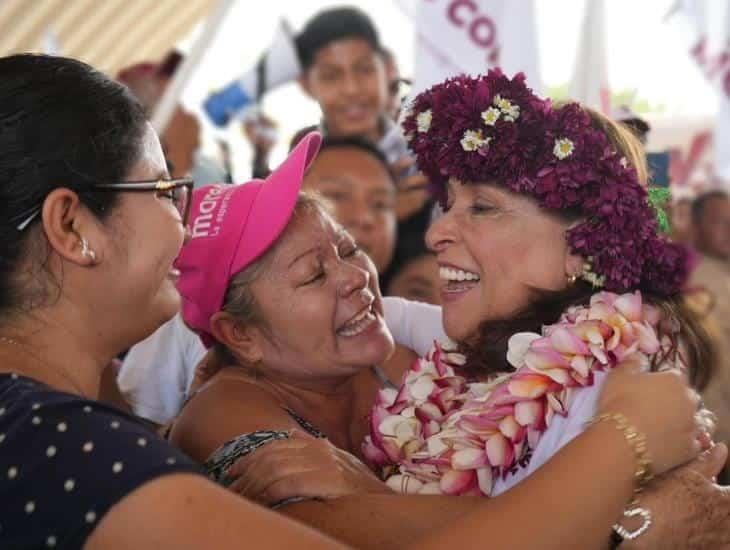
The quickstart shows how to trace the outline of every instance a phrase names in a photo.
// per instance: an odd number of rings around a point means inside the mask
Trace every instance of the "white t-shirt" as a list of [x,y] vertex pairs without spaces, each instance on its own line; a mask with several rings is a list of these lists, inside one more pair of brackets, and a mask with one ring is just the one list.
[[197,366],[206,352],[200,338],[184,324],[182,317],[178,314],[146,339],[135,345],[126,356],[119,373],[117,381],[122,393],[131,406],[135,414],[158,424],[165,424],[175,418],[183,406]]

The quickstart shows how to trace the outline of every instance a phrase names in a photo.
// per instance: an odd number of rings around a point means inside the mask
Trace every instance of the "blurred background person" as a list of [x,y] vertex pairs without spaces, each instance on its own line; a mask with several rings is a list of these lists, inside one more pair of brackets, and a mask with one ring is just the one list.
[[716,190],[707,192],[697,197],[692,204],[692,221],[695,246],[699,254],[698,263],[692,275],[689,298],[694,308],[703,314],[704,322],[718,350],[718,367],[704,393],[707,406],[717,414],[719,418],[717,440],[730,440],[730,198],[725,191]]
[[409,300],[424,302],[436,305],[441,305],[441,295],[440,291],[442,284],[439,274],[439,267],[434,253],[427,248],[424,236],[428,227],[427,223],[423,223],[421,230],[415,230],[405,235],[399,236],[394,257],[389,269],[383,278],[383,295],[401,297]]
[[312,166],[306,175],[303,185],[304,190],[316,191],[331,202],[333,217],[351,233],[359,245],[371,258],[380,274],[385,273],[391,263],[396,243],[396,225],[395,208],[396,198],[395,183],[384,155],[371,142],[359,137],[326,137],[323,142],[319,153]]
[[[164,153],[172,176],[177,177],[192,176],[197,186],[215,182],[230,181],[230,173],[218,162],[202,153],[201,148],[201,126],[196,116],[179,103],[164,133],[160,137]],[[133,65],[120,71],[116,79],[126,85],[140,101],[150,117],[166,90],[183,59],[183,55],[176,51],[172,51],[159,63],[146,62]]]

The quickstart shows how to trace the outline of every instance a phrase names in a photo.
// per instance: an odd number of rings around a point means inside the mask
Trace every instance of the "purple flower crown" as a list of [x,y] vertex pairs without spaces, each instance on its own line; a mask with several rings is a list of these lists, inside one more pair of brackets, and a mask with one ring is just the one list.
[[689,275],[689,254],[686,248],[669,241],[659,233],[654,209],[649,202],[647,190],[639,183],[636,169],[615,151],[605,134],[594,126],[589,115],[575,102],[554,108],[549,99],[540,99],[527,87],[522,72],[510,80],[498,70],[490,70],[488,74],[477,77],[459,76],[432,87],[415,98],[402,125],[419,167],[442,194],[450,177],[462,182],[497,181],[514,192],[532,195],[546,209],[576,211],[584,221],[567,232],[568,243],[574,253],[587,259],[589,278],[593,284],[617,292],[639,289],[662,295],[673,295],[682,288]]

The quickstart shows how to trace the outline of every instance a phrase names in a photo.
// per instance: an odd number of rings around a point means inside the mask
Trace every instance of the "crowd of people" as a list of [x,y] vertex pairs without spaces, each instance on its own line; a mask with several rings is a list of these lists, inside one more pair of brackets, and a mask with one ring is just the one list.
[[272,144],[246,122],[257,160],[252,181],[231,184],[231,169],[197,153],[201,130],[195,117],[179,107],[164,135],[157,136],[148,119],[179,63],[179,56],[128,68],[113,79],[76,59],[28,54],[0,58],[0,441],[0,548],[448,548],[730,548],[730,489],[724,486],[730,416],[730,196],[711,189],[694,200],[690,228],[680,236],[668,234],[666,194],[652,185],[642,138],[649,128],[633,115],[616,121],[576,103],[555,104],[534,94],[522,75],[488,74],[450,79],[419,93],[401,113],[399,69],[368,16],[355,8],[333,8],[314,15],[297,36],[301,88],[321,106],[322,120],[295,135],[286,161],[271,170],[267,156]]

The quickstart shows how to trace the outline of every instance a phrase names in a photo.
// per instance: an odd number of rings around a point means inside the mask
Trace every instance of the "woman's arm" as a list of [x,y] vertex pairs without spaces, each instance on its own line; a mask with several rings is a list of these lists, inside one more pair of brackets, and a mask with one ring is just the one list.
[[[285,508],[284,512],[355,546],[366,548],[399,548],[419,537],[426,537],[423,542],[437,546],[448,539],[464,545],[489,542],[487,536],[498,538],[497,548],[532,548],[538,539],[542,548],[562,547],[599,548],[606,542],[611,526],[629,500],[634,481],[636,458],[623,433],[611,423],[604,422],[592,427],[570,443],[540,469],[512,490],[492,500],[445,497],[413,496],[372,496],[355,494],[329,503],[308,502]],[[687,461],[697,454],[696,427],[692,420],[697,400],[677,373],[642,374],[635,365],[616,368],[607,378],[598,407],[598,413],[622,411],[647,438],[656,473],[660,473]],[[287,476],[285,471],[280,477],[274,476],[268,486],[270,491],[280,496],[302,493],[301,478]],[[321,461],[322,476],[331,478],[332,467]],[[260,452],[268,454],[276,452],[274,445]],[[256,461],[264,456],[252,457]]]
[[319,550],[340,549],[344,546],[309,528],[249,502],[199,476],[179,474],[162,477],[143,485],[116,504],[104,517],[84,545],[84,550],[157,550],[161,548],[174,548],[178,550],[198,550],[202,548],[211,548],[223,550],[253,548],[265,550],[315,549]]
[[282,512],[357,548],[387,549],[418,548],[501,549],[604,548],[610,532],[610,527],[630,499],[633,488],[634,458],[621,433],[608,423],[592,427],[568,445],[546,465],[513,489],[493,499],[461,497],[384,495],[354,495],[324,502],[306,502],[287,506]]

